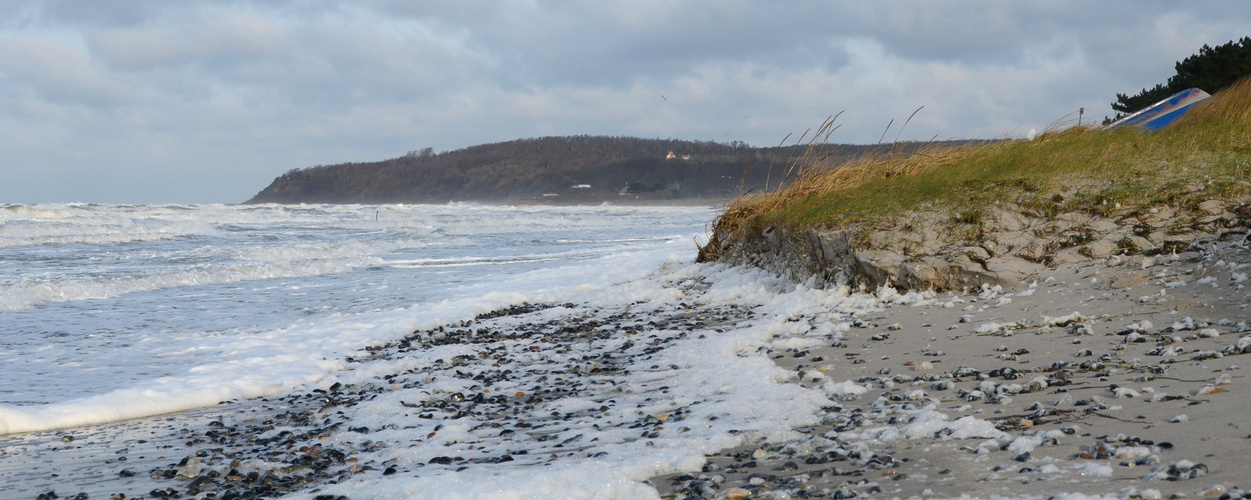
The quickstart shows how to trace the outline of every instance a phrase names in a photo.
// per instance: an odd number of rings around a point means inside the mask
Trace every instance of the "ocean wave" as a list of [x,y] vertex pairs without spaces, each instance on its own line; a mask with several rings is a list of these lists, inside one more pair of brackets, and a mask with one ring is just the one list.
[[0,285],[0,312],[26,309],[53,302],[109,299],[132,293],[179,287],[219,284],[256,280],[299,277],[340,273],[383,263],[381,258],[365,254],[335,259],[318,259],[198,265],[179,270],[126,276],[70,278],[47,281],[29,281]]

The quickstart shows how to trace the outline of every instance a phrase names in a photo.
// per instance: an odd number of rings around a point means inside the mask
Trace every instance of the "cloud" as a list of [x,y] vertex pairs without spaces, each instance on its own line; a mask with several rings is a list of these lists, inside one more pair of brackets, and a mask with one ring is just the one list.
[[109,78],[106,72],[93,63],[83,52],[62,44],[30,36],[23,35],[0,39],[0,73],[4,78],[4,83],[13,91],[31,93],[51,104],[75,104],[93,106],[113,106],[123,102],[129,98],[129,91]]
[[1087,120],[1102,118],[1114,96],[1165,81],[1175,62],[1208,45],[1250,35],[1251,11],[1234,0],[1182,4],[1163,0],[1088,2],[903,1],[899,2],[802,1],[784,4],[745,1],[428,1],[386,0],[277,3],[256,1],[15,0],[0,32],[0,168],[39,168],[65,183],[53,188],[24,174],[0,185],[0,201],[241,201],[290,167],[388,158],[428,146],[443,151],[489,142],[546,135],[595,134],[729,141],[773,145],[843,110],[834,142],[875,143],[893,118],[890,141],[913,110],[924,106],[899,137],[906,139],[1020,136],[1085,107]]
[[101,29],[89,31],[86,35],[87,43],[96,57],[109,66],[122,70],[139,70],[190,64],[235,65],[278,54],[286,43],[286,33],[273,20],[253,14],[228,12],[211,14],[204,17],[198,16],[186,24]]

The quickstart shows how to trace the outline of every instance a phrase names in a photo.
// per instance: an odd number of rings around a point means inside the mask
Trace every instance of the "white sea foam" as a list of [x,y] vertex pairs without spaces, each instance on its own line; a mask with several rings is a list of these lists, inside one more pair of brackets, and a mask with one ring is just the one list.
[[[761,347],[804,346],[814,326],[794,318],[813,318],[813,323],[880,308],[881,296],[793,286],[761,271],[686,264],[661,266],[658,274],[619,284],[610,284],[583,295],[575,308],[528,320],[616,311],[624,307],[649,318],[681,301],[694,300],[706,307],[750,306],[755,315],[721,331],[656,331],[661,336],[674,335],[667,348],[651,355],[632,357],[613,383],[583,388],[577,398],[554,401],[511,417],[539,423],[551,421],[549,414],[563,415],[609,403],[612,407],[594,417],[561,419],[553,432],[582,444],[571,450],[545,447],[540,443],[500,437],[498,429],[482,426],[480,421],[414,419],[399,401],[421,401],[468,390],[473,381],[434,375],[432,383],[394,390],[349,409],[354,424],[382,430],[370,432],[373,438],[408,443],[406,447],[361,456],[361,460],[397,460],[401,468],[421,468],[419,476],[398,481],[351,481],[322,489],[351,497],[406,498],[417,494],[453,498],[655,498],[654,490],[638,487],[637,482],[656,475],[700,467],[705,454],[744,443],[744,439],[782,440],[797,437],[791,428],[817,423],[820,408],[832,403],[825,394],[863,394],[867,389],[854,383],[827,384],[824,391],[810,391],[790,382],[794,377],[761,353]],[[334,374],[334,379],[347,383],[368,381],[385,374],[431,366],[432,360],[479,349],[453,344],[436,350],[407,353],[386,365]],[[514,379],[491,386],[492,393],[509,393],[536,385],[536,377],[562,372],[571,358],[545,346],[511,374]],[[513,461],[485,469],[476,467],[459,472],[423,466],[437,456],[493,456],[511,452]],[[928,418],[960,439],[1000,433],[984,421],[969,418],[947,423],[943,414],[933,411]],[[668,422],[661,431],[640,440],[637,429],[624,425],[642,416],[684,411],[682,422]],[[575,341],[575,352],[594,358],[597,352],[621,352],[625,339]],[[708,286],[697,295],[674,285],[698,281]],[[472,363],[456,368],[472,374],[477,369]],[[541,464],[543,472],[536,479],[535,466]]]
[[48,279],[39,277],[29,278],[13,283],[0,284],[0,312],[29,308],[51,302],[106,299],[136,292],[182,287],[341,273],[362,267],[381,264],[382,260],[374,255],[408,246],[402,243],[391,243],[371,246],[353,242],[338,244],[299,245],[279,249],[259,248],[248,250],[247,261],[238,262],[228,256],[212,258],[213,263],[200,263],[178,268],[158,268],[136,271],[98,272]]
[[[12,224],[25,224],[27,234],[123,233],[124,223],[165,225],[174,235],[167,239],[114,238],[122,244],[83,241],[0,246],[0,321],[6,336],[0,359],[0,433],[99,423],[215,404],[221,400],[278,394],[318,381],[342,367],[342,359],[373,341],[395,338],[418,328],[464,319],[496,308],[528,301],[578,300],[584,292],[643,276],[667,262],[688,261],[695,252],[691,241],[702,234],[712,211],[706,208],[557,208],[389,206],[133,207],[86,205],[55,205],[6,210],[0,234],[11,235]],[[398,263],[423,261],[493,261],[483,269],[405,269]]]

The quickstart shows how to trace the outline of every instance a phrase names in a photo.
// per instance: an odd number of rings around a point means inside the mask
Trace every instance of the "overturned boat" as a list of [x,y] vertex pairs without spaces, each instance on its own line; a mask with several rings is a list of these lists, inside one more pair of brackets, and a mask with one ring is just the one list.
[[1111,130],[1126,126],[1135,127],[1148,131],[1155,131],[1163,128],[1172,123],[1192,109],[1194,105],[1212,97],[1206,92],[1197,88],[1190,88],[1173,95],[1153,105],[1120,119],[1106,126],[1104,130]]

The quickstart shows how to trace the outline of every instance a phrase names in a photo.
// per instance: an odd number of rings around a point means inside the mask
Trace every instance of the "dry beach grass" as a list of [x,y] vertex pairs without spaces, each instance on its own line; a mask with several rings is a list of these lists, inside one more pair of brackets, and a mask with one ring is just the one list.
[[[1073,213],[1119,219],[1131,218],[1162,205],[1195,212],[1203,202],[1212,199],[1239,203],[1251,193],[1251,159],[1247,147],[1251,139],[1251,79],[1244,79],[1202,104],[1179,124],[1152,135],[1125,128],[1109,133],[1090,127],[1052,128],[1033,140],[996,141],[950,148],[935,148],[912,154],[893,154],[863,158],[847,164],[832,165],[822,156],[820,141],[813,141],[808,154],[793,166],[794,180],[783,187],[764,193],[743,197],[730,204],[713,225],[718,237],[703,251],[709,261],[717,255],[724,240],[759,232],[768,227],[799,229],[895,229],[899,219],[912,212],[937,213],[971,244],[979,244],[977,227],[1000,208],[1010,206],[1028,216],[1044,218]],[[823,139],[834,128],[829,121],[816,136]]]

